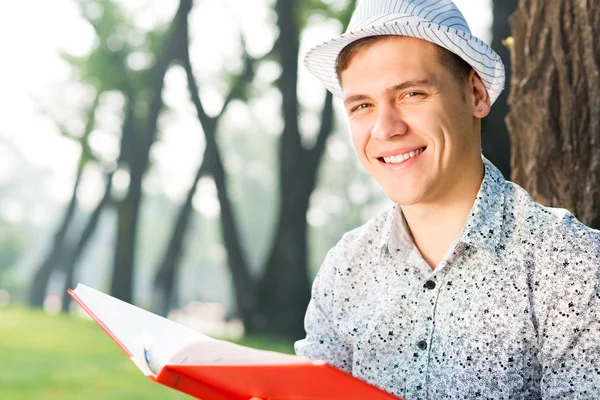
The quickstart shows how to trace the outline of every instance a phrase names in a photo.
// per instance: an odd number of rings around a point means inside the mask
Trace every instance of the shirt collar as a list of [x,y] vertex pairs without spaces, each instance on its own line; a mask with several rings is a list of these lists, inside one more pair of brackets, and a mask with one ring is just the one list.
[[[499,241],[503,222],[504,204],[504,187],[505,179],[499,170],[487,159],[483,158],[485,172],[483,180],[460,237],[459,241],[477,248],[481,248],[493,251]],[[395,204],[388,213],[383,224],[379,246],[382,252],[393,249],[409,248],[413,241],[399,206]]]
[[391,210],[387,214],[385,221],[382,227],[382,232],[381,239],[379,243],[379,247],[382,255],[387,251],[394,250],[398,251],[403,248],[409,248],[412,246],[413,240],[400,208],[397,204],[394,204]]
[[483,248],[493,251],[496,247],[500,239],[503,222],[504,206],[505,195],[504,197],[505,180],[500,171],[488,160],[484,158],[485,175],[462,232],[459,241],[477,248]]

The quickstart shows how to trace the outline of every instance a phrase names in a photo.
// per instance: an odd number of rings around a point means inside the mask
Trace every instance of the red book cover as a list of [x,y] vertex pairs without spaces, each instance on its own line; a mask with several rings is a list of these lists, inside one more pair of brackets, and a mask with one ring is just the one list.
[[79,284],[77,288],[68,292],[75,300],[151,380],[203,400],[356,400],[398,400],[398,398],[324,362],[310,360],[306,358],[268,351],[259,350],[208,337],[181,325],[83,285]]

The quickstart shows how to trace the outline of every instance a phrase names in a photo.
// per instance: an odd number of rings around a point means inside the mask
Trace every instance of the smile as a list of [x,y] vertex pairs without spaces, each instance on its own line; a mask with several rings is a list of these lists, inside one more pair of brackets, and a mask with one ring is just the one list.
[[425,147],[412,151],[402,154],[400,154],[393,156],[380,157],[379,160],[387,164],[399,164],[404,162],[410,159],[423,153],[426,149],[426,147]]

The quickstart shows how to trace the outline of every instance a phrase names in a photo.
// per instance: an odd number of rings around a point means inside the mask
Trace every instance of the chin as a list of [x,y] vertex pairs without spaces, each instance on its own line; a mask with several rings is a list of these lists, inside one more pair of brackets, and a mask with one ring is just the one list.
[[426,197],[430,185],[425,184],[427,180],[422,177],[419,179],[406,179],[384,180],[379,181],[381,187],[388,198],[393,202],[401,206],[411,206],[422,202]]
[[386,191],[386,195],[391,201],[400,206],[411,206],[416,204],[423,200],[423,196],[419,193],[399,193],[396,191]]

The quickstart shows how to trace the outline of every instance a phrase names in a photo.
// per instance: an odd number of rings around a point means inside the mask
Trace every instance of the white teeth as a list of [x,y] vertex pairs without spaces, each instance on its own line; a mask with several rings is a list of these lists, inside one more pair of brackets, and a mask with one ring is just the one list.
[[411,158],[420,154],[424,151],[420,149],[417,150],[408,152],[408,153],[397,155],[395,156],[383,157],[385,163],[396,163],[394,164],[400,163]]

